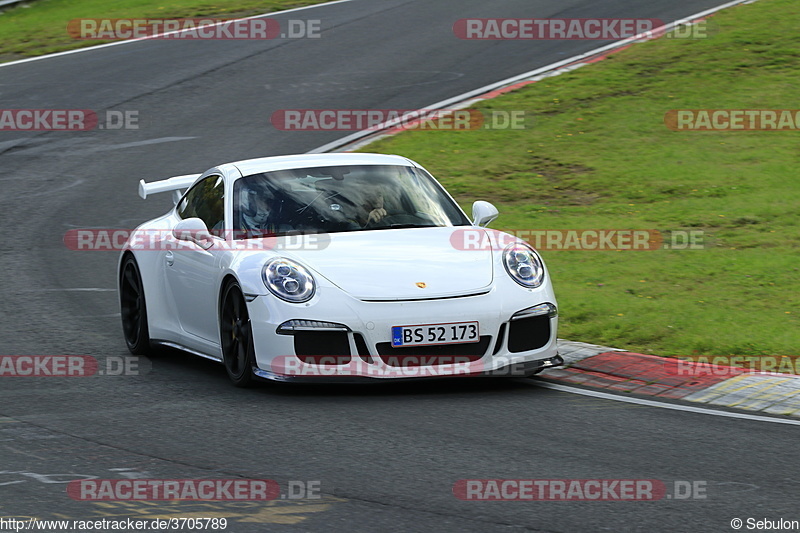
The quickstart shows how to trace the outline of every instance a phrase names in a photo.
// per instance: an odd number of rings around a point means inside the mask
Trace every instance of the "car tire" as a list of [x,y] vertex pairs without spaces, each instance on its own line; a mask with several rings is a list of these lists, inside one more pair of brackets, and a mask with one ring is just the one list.
[[238,282],[230,281],[222,292],[220,311],[220,338],[224,365],[231,381],[236,387],[248,387],[254,383],[253,367],[255,366],[255,357],[252,330],[245,299]]
[[133,255],[128,255],[123,262],[120,271],[120,306],[124,337],[129,351],[135,355],[146,355],[150,350],[150,342],[145,295],[138,265]]

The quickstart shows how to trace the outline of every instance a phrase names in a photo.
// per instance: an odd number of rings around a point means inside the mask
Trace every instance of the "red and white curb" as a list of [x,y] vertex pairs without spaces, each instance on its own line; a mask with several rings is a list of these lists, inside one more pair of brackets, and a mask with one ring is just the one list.
[[697,363],[673,358],[633,353],[622,350],[578,342],[559,340],[559,352],[565,360],[566,367],[545,370],[539,376],[546,380],[659,398],[687,401],[768,414],[800,417],[800,375],[756,372],[744,368]]

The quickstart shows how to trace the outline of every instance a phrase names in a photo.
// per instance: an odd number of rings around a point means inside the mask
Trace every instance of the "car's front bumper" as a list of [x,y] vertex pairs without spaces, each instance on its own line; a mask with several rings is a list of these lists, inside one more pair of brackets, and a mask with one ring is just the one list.
[[[563,363],[557,352],[557,313],[552,288],[547,284],[534,291],[499,291],[496,286],[484,294],[439,300],[369,302],[352,298],[335,288],[322,288],[323,294],[311,304],[294,305],[276,301],[269,295],[259,296],[248,303],[256,353],[255,375],[275,381],[358,382],[391,379],[420,379],[458,377],[524,377]],[[478,320],[481,343],[397,349],[391,347],[391,327],[404,325],[461,322]],[[291,320],[316,321],[342,325],[339,336],[329,331],[318,342],[308,340],[314,338],[313,329],[294,333],[278,333],[279,326]],[[523,310],[548,305],[553,312],[532,317],[520,314]]]

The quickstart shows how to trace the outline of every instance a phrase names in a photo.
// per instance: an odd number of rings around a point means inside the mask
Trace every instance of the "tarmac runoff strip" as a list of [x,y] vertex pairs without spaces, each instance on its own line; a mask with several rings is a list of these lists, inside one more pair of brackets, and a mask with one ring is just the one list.
[[760,412],[769,415],[800,417],[800,375],[755,372],[742,368],[709,364],[628,352],[612,348],[577,342],[559,340],[559,352],[565,360],[566,367],[545,370],[539,375],[543,380],[582,386],[635,395],[642,395],[671,400],[680,400],[748,411]]

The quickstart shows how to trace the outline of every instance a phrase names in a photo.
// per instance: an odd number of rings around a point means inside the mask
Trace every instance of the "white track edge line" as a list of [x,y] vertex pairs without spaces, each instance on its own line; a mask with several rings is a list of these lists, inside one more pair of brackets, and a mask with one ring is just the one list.
[[[83,52],[95,50],[154,39],[164,35],[171,35],[191,31],[193,29],[185,29],[158,35],[112,42],[93,46],[75,49],[22,59],[4,63],[0,63],[0,68],[15,65],[52,58],[70,55]],[[267,13],[236,19],[232,19],[208,25],[211,27],[217,26],[224,23],[241,20],[247,20],[278,15],[310,9],[344,3],[350,2],[354,0],[336,0],[334,1]]]
[[791,425],[800,425],[800,420],[794,420],[778,418],[717,410],[708,408],[696,407],[631,397],[627,397],[603,392],[584,389],[536,380],[536,385],[541,387],[563,392],[571,393],[603,399],[653,407],[724,417]]
[[[641,40],[649,34],[666,33],[675,27],[737,5],[752,3],[757,0],[733,0],[726,3],[669,23],[663,26],[644,33],[605,45],[584,53],[484,86],[419,109],[414,112],[438,110],[451,104],[457,103],[541,74],[559,69],[559,68],[579,61]],[[389,129],[402,122],[402,117],[351,134],[306,152],[310,154],[330,152],[371,135],[377,135],[382,131]]]

